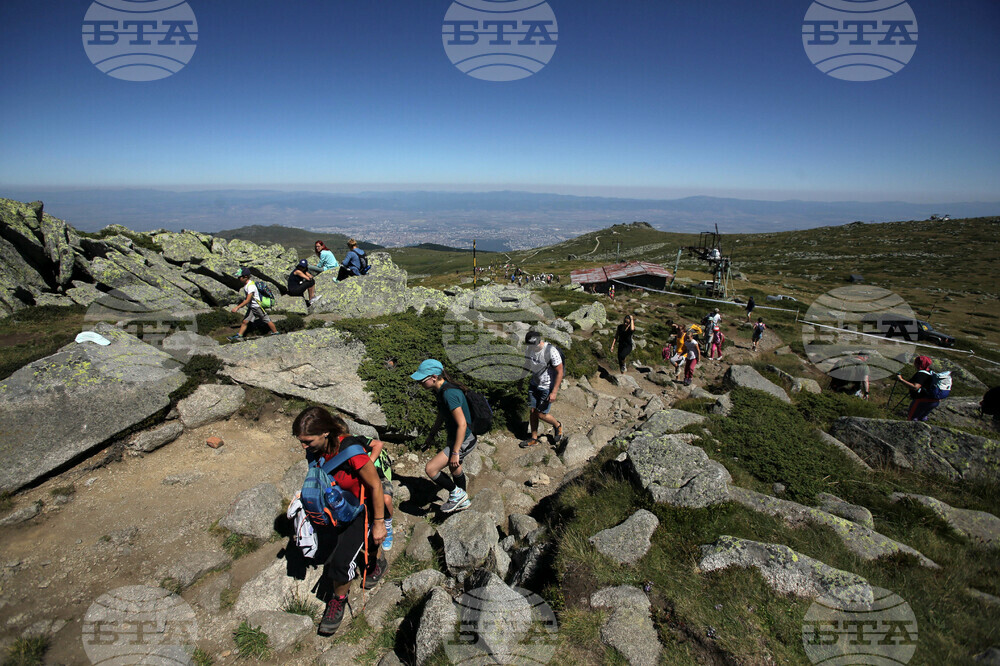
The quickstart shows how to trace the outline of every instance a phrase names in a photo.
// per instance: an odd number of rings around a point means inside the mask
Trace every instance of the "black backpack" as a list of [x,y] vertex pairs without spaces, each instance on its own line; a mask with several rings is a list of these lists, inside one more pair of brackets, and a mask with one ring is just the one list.
[[354,251],[359,260],[359,270],[361,275],[365,275],[369,272],[371,267],[367,257],[363,250],[355,249]]
[[[492,427],[493,416],[493,412],[486,398],[481,394],[470,389],[463,391],[468,405],[471,417],[471,422],[469,426],[474,435],[482,435],[490,431]],[[453,384],[446,383],[442,390],[449,388],[455,388],[463,390]]]

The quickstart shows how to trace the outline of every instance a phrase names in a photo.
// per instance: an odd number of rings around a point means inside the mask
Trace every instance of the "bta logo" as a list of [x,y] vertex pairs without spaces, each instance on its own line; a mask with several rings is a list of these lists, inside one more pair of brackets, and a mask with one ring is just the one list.
[[442,28],[443,44],[449,59],[459,70],[475,78],[490,81],[512,81],[528,77],[538,72],[551,60],[558,43],[558,28],[555,16],[547,2],[535,0],[456,0],[447,11]]
[[816,0],[808,10],[803,22],[802,33],[804,49],[813,64],[822,72],[838,79],[850,81],[873,81],[896,74],[909,62],[916,50],[918,33],[916,17],[906,1],[893,0]]
[[193,10],[186,2],[174,0],[98,0],[90,6],[83,22],[82,32],[84,49],[92,63],[109,76],[128,81],[151,81],[167,77],[179,71],[190,61],[197,46],[198,28]]

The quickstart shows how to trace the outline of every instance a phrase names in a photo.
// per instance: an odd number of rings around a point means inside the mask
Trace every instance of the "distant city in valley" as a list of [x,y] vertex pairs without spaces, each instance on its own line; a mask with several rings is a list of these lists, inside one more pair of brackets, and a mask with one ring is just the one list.
[[473,193],[465,192],[374,192],[351,195],[263,190],[220,190],[181,192],[148,189],[92,190],[14,188],[0,195],[22,201],[43,200],[47,212],[84,231],[95,231],[110,224],[121,224],[137,231],[193,229],[210,233],[252,225],[278,225],[345,235],[389,247],[432,243],[470,249],[474,238],[482,251],[520,250],[551,244],[615,224],[642,220],[663,231],[696,233],[717,224],[724,233],[758,233],[841,225],[855,221],[880,222],[927,219],[949,215],[954,218],[1000,215],[1000,202],[953,202],[949,203],[770,201],[698,196],[669,200],[590,197],[507,191]]

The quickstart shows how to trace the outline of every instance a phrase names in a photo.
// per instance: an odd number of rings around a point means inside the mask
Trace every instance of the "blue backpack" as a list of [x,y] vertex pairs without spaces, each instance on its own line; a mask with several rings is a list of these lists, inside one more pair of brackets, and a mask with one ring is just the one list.
[[936,400],[943,400],[949,396],[952,386],[952,379],[950,370],[941,372],[930,371],[934,381],[930,391],[932,398]]
[[337,486],[331,474],[350,458],[359,455],[367,455],[362,445],[352,443],[342,450],[333,458],[324,464],[321,457],[311,462],[301,490],[301,503],[308,518],[315,526],[334,526],[341,522],[350,524],[363,510],[363,498],[360,502],[353,494]]

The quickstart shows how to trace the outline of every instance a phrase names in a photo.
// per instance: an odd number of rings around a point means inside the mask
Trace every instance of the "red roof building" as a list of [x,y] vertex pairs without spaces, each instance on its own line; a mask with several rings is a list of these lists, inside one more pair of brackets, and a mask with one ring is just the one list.
[[625,286],[646,287],[663,290],[672,278],[672,274],[660,265],[642,261],[631,261],[597,268],[576,270],[571,272],[571,283],[576,284],[582,284],[587,291],[605,293],[613,282],[618,289]]

